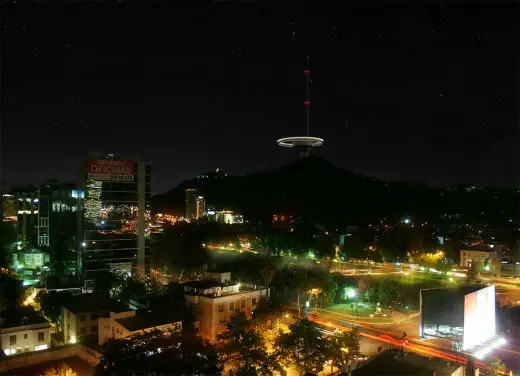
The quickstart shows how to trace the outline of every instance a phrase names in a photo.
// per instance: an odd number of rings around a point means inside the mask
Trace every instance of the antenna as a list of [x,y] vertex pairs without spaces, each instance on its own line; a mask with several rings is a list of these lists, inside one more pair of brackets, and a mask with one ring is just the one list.
[[306,120],[307,132],[306,136],[286,137],[277,140],[277,144],[282,147],[289,148],[295,148],[300,149],[300,157],[303,158],[311,155],[311,149],[321,146],[325,141],[321,138],[310,136],[310,107],[311,103],[310,98],[310,59],[308,55],[306,57],[306,66],[304,72],[306,80],[306,97],[304,103],[306,111]]
[[306,107],[306,118],[307,132],[307,136],[310,136],[310,103],[311,105],[310,98],[310,61],[309,56],[306,56],[306,68],[304,71],[304,73],[306,77],[306,99],[304,103]]

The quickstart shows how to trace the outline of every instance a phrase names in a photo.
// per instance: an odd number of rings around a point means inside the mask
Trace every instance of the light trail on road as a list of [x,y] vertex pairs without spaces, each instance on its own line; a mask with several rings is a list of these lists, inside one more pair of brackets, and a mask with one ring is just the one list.
[[[406,343],[400,334],[386,330],[379,329],[362,323],[352,322],[346,320],[342,320],[336,317],[321,313],[314,313],[313,316],[309,316],[310,320],[326,327],[348,331],[352,331],[354,328],[322,320],[314,316],[322,316],[327,319],[344,322],[361,330],[358,331],[362,336],[398,346],[424,354],[455,362],[460,364],[467,365],[468,361],[467,357],[457,355],[453,354],[453,350],[440,345],[435,344],[423,341],[417,338],[410,337],[406,336]],[[480,362],[474,362],[475,365],[481,368],[488,368],[487,364]],[[499,372],[504,375],[510,375],[509,371]],[[470,356],[468,353],[458,352]],[[396,336],[401,339],[393,338]]]

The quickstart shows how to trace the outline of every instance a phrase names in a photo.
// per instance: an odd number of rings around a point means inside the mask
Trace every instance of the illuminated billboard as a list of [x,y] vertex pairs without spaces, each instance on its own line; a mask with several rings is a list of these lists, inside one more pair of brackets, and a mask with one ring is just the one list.
[[463,349],[466,350],[474,347],[495,335],[496,326],[495,319],[495,286],[489,286],[464,296],[464,324]]
[[134,162],[130,160],[93,159],[88,161],[87,168],[87,173],[88,179],[99,181],[134,181]]
[[454,288],[443,288],[423,289],[420,293],[420,301],[421,311],[419,329],[421,338],[426,339],[442,338],[450,340],[455,348],[459,350],[468,350],[492,337],[495,333],[495,286],[467,285]]

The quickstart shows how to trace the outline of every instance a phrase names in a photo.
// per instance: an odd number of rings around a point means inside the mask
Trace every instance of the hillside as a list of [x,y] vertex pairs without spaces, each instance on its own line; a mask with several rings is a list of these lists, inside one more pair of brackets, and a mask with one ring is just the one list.
[[509,196],[506,201],[489,198],[489,194],[470,194],[423,186],[425,185],[383,181],[359,175],[337,167],[321,159],[312,157],[273,169],[241,176],[228,176],[216,179],[195,179],[184,182],[162,195],[153,196],[152,205],[154,211],[162,210],[172,212],[183,213],[185,206],[185,188],[195,188],[204,196],[210,206],[240,210],[247,218],[258,219],[265,219],[277,212],[333,221],[358,223],[384,217],[408,215],[418,216],[425,219],[437,217],[445,212],[452,213],[459,212],[476,213],[482,210],[497,210],[502,207],[509,208],[518,200],[517,194],[514,203]]

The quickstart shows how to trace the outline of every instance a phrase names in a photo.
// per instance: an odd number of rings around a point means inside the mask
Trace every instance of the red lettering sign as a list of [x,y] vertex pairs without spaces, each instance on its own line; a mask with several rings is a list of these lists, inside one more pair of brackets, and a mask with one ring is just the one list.
[[101,159],[99,160],[88,160],[87,169],[88,178],[93,180],[116,181],[134,181],[134,162],[130,160],[119,160]]

